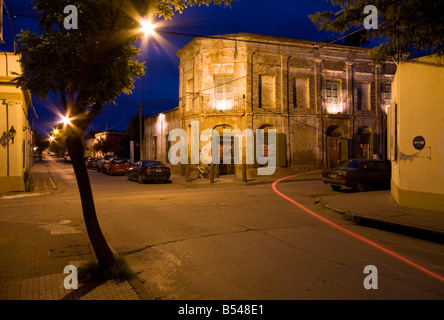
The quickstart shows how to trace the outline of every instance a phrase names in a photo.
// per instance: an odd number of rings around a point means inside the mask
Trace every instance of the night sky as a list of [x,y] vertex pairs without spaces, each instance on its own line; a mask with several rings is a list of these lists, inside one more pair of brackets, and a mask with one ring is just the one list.
[[[209,36],[244,32],[316,41],[321,41],[341,36],[318,32],[307,15],[320,11],[324,11],[331,8],[330,2],[323,0],[237,0],[232,3],[231,9],[212,5],[186,9],[182,14],[177,14],[170,20],[163,22],[159,30]],[[116,101],[117,105],[109,105],[105,107],[105,112],[94,120],[88,131],[95,130],[125,130],[132,116],[138,115],[138,104],[142,103],[143,107],[142,111],[144,115],[152,115],[178,106],[179,70],[179,60],[175,53],[194,38],[186,36],[159,34],[156,40],[150,37],[148,45],[138,44],[142,50],[139,59],[146,62],[147,67],[145,75],[137,81],[132,95],[122,95]],[[13,51],[13,34],[19,34],[21,29],[29,29],[37,31],[37,20],[30,0],[4,0],[9,14],[18,14],[12,18],[4,11],[4,38],[6,43],[0,46],[1,51]],[[33,101],[39,118],[36,124],[37,134],[47,135],[52,129],[57,118],[51,110],[51,101]]]

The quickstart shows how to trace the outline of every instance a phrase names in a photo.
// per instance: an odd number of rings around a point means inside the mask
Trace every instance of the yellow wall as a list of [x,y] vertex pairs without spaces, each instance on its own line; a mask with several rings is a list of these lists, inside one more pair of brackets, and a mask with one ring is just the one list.
[[[435,55],[412,60],[400,63],[392,87],[392,108],[396,107],[397,117],[397,132],[396,137],[397,147],[394,151],[397,160],[393,161],[392,186],[392,195],[399,204],[404,206],[444,211],[444,78],[444,58]],[[413,139],[418,136],[422,136],[425,140],[425,148],[420,151],[413,147]],[[390,135],[394,137],[394,130],[390,128]],[[393,111],[390,116],[394,115]]]
[[13,144],[10,140],[8,144],[2,143],[6,146],[0,145],[0,193],[12,191],[25,191],[24,172],[30,169],[31,161],[31,133],[29,123],[27,118],[28,114],[27,110],[31,105],[31,99],[29,93],[18,88],[11,82],[16,76],[12,72],[21,73],[21,69],[18,56],[11,53],[0,53],[0,137],[7,133],[13,125],[16,132]]

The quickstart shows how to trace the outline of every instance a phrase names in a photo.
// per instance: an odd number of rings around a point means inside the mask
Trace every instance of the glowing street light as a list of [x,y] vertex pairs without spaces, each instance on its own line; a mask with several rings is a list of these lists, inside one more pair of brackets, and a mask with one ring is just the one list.
[[55,138],[54,136],[50,136],[49,139],[50,142],[52,142],[56,139]]
[[58,135],[59,134],[59,130],[57,129],[56,128],[53,132],[54,135]]
[[140,22],[141,27],[140,30],[142,32],[144,32],[145,36],[146,37],[147,37],[151,34],[154,33],[155,29],[155,25],[153,24],[152,23],[150,19],[141,19]]
[[70,125],[71,125],[71,118],[68,117],[70,116],[62,116],[61,118],[62,122],[65,126]]

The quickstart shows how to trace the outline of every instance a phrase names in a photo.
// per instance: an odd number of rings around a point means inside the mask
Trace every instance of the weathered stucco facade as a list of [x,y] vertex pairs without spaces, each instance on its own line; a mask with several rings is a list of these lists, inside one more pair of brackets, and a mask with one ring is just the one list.
[[392,162],[392,181],[391,192],[393,197],[399,205],[404,206],[431,210],[444,211],[444,201],[444,95],[442,91],[444,84],[444,56],[431,55],[400,63],[392,85],[393,91],[392,103],[389,112],[389,119],[388,142],[389,158]]
[[28,109],[32,107],[31,95],[29,91],[17,88],[14,78],[22,72],[20,62],[20,57],[13,53],[8,53],[4,52],[0,57],[0,193],[4,193],[14,191],[30,191],[31,185],[30,173],[32,162],[32,133],[28,119]]
[[[199,122],[199,130],[214,129],[222,134],[223,129],[243,131],[250,128],[255,133],[257,129],[276,130],[277,136],[276,154],[278,167],[305,167],[317,168],[333,166],[342,159],[358,157],[371,157],[375,154],[382,158],[386,158],[386,107],[390,98],[390,86],[397,66],[389,61],[382,65],[376,65],[369,59],[366,48],[322,44],[307,41],[252,34],[232,34],[213,38],[196,38],[178,51],[180,66],[179,106],[161,120],[156,116],[145,119],[145,156],[153,159],[153,136],[166,138],[167,131],[158,132],[160,120],[163,129],[177,127],[185,130],[190,138],[192,122]],[[223,173],[238,172],[239,166],[229,165],[222,168]],[[167,150],[156,147],[157,158],[166,160]],[[249,173],[253,175],[256,165],[249,165]],[[202,141],[201,147],[208,142]]]

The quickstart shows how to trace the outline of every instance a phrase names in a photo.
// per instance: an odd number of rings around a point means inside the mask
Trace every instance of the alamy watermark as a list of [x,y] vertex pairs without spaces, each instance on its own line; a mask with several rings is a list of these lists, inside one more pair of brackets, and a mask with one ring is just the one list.
[[69,275],[64,279],[64,288],[68,290],[73,289],[73,290],[77,290],[78,288],[78,271],[76,267],[72,265],[69,265],[64,268],[64,273]]
[[64,28],[68,30],[74,29],[78,29],[78,11],[75,5],[69,5],[64,8],[64,14],[68,15],[64,18]]
[[378,288],[378,271],[375,265],[367,265],[364,269],[363,273],[369,275],[365,277],[363,284],[365,289],[368,290],[377,290]]
[[[270,129],[266,133],[264,129],[257,129],[255,135],[252,129],[246,129],[242,131],[239,129],[223,129],[222,137],[216,129],[208,129],[204,130],[199,134],[200,130],[198,121],[191,121],[190,149],[189,146],[189,139],[186,131],[182,129],[174,129],[169,133],[168,138],[169,142],[177,141],[168,151],[168,159],[170,163],[174,165],[181,164],[198,164],[201,162],[205,164],[221,164],[221,159],[223,164],[240,164],[244,164],[243,143],[245,139],[245,164],[255,164],[255,158],[257,164],[265,166],[258,168],[258,175],[272,175],[276,169],[276,138],[277,134],[275,129]],[[199,147],[201,142],[208,142],[200,149]],[[222,158],[221,155],[221,146],[222,148]]]
[[[375,5],[365,5],[363,13],[368,14],[364,20],[364,28],[368,30],[374,29],[378,29],[378,11]],[[72,5],[67,5],[64,9],[64,14],[67,15],[64,20],[64,28],[68,30],[74,29],[78,29],[78,10],[76,6]]]
[[366,5],[363,12],[368,15],[364,20],[364,28],[368,30],[374,29],[378,29],[378,11],[375,5]]

